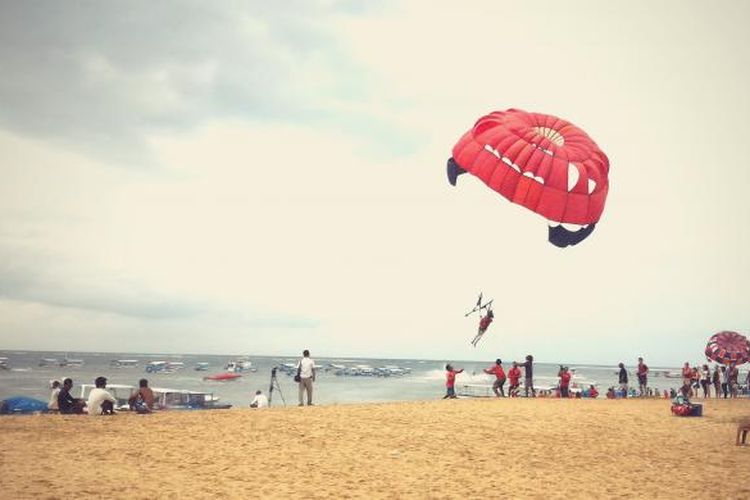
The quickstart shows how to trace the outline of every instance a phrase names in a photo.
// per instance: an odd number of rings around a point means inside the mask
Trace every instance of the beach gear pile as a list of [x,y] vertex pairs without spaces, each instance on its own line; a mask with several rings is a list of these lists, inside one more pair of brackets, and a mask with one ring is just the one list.
[[677,416],[702,416],[702,404],[692,404],[686,396],[679,395],[672,401],[671,412]]

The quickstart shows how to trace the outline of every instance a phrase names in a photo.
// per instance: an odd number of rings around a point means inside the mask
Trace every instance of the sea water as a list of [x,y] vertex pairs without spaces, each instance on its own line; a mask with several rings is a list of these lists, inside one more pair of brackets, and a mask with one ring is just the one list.
[[[240,358],[226,355],[102,353],[19,351],[0,351],[0,357],[8,357],[9,370],[0,369],[0,400],[13,396],[27,396],[47,401],[50,393],[50,381],[71,378],[74,382],[73,394],[77,397],[80,392],[80,384],[93,384],[95,377],[106,376],[109,384],[123,384],[137,386],[140,378],[147,378],[151,387],[210,392],[219,397],[221,402],[247,408],[257,389],[268,395],[272,384],[272,368],[288,363],[297,364],[299,357],[241,356],[251,360],[255,371],[244,371],[239,379],[223,382],[204,380],[207,375],[223,373],[228,362]],[[445,360],[341,358],[313,358],[319,368],[313,395],[314,403],[319,405],[440,399],[445,393]],[[595,384],[603,398],[608,387],[617,385],[617,366],[575,365],[573,381],[583,385]],[[456,379],[457,389],[466,384],[490,387],[495,377],[482,372],[493,364],[493,359],[485,362],[469,361],[450,361],[455,367],[465,369]],[[272,406],[294,405],[298,404],[298,387],[290,374],[277,370],[272,394]],[[389,377],[338,375],[331,364],[348,366],[365,365],[373,367],[392,365],[410,369],[407,375]],[[534,383],[537,388],[548,389],[557,384],[558,364],[534,363]],[[146,365],[153,361],[181,362],[184,368],[172,373],[146,373]],[[649,378],[649,386],[662,390],[680,386],[681,380],[653,377]],[[58,364],[40,366],[40,361],[46,358],[61,361],[65,358],[83,360],[83,365],[63,367]],[[119,359],[137,360],[139,365],[132,367],[112,367],[111,362]],[[633,367],[628,367],[632,386],[638,387]],[[197,371],[193,368],[199,363],[208,363],[207,371]],[[509,361],[503,364],[507,373],[510,367]],[[679,369],[671,368],[672,372],[679,373]]]

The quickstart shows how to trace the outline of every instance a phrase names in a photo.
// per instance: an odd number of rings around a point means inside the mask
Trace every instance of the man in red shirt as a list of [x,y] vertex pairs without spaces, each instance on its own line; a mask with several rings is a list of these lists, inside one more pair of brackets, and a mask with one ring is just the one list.
[[639,386],[640,396],[644,398],[647,394],[647,377],[649,369],[647,365],[643,361],[643,357],[638,357],[637,375]]
[[509,391],[509,397],[517,397],[520,384],[519,382],[521,374],[521,370],[518,366],[517,362],[513,362],[512,367],[508,372],[508,377],[510,382]]
[[455,379],[456,375],[463,372],[463,369],[454,369],[450,364],[446,364],[446,394],[443,399],[456,398],[455,389],[454,390],[455,383]]
[[483,370],[486,374],[493,374],[497,377],[493,384],[493,391],[497,397],[505,397],[504,391],[503,387],[506,380],[506,375],[503,368],[502,364],[502,360],[498,358],[495,365]]
[[567,367],[561,366],[558,375],[560,379],[559,386],[560,384],[560,398],[569,398],[569,386],[571,378],[571,375]]

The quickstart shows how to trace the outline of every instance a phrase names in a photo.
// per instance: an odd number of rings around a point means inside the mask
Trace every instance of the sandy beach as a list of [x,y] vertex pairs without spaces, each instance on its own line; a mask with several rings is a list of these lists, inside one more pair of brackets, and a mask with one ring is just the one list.
[[0,418],[0,484],[4,498],[64,498],[77,491],[83,497],[149,498],[182,497],[224,497],[405,498],[544,498],[583,497],[676,498],[681,487],[692,497],[750,498],[750,447],[734,446],[736,420],[750,414],[750,401],[708,401],[702,418],[681,418],[670,416],[669,402],[661,400],[464,400],[199,412],[166,412],[145,416],[122,413],[113,417],[63,416],[49,415]]

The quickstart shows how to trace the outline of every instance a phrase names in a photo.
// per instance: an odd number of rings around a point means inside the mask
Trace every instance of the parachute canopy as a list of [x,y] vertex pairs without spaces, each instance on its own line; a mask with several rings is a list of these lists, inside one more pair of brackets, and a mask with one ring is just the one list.
[[738,333],[730,331],[722,331],[710,337],[705,350],[705,354],[708,359],[724,365],[734,364],[739,365],[750,361],[750,341],[745,337]]
[[458,175],[468,172],[482,180],[486,185],[506,198],[543,216],[550,222],[549,241],[559,247],[575,245],[591,234],[603,211],[608,191],[609,160],[592,139],[582,130],[569,122],[553,116],[514,109],[496,111],[482,117],[461,138],[454,147],[447,166],[449,182],[454,186]]

